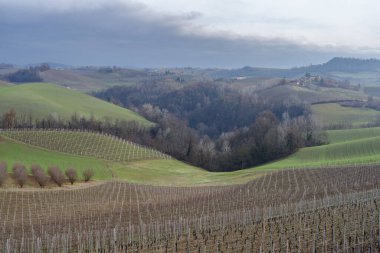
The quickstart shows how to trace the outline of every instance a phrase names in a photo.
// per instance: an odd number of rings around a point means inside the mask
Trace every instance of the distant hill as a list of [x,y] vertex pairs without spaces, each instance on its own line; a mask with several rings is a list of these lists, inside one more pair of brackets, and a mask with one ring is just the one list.
[[348,58],[336,57],[323,64],[307,66],[307,67],[296,68],[289,70],[291,71],[312,72],[319,73],[324,74],[322,73],[337,72],[363,72],[363,71],[367,72],[380,71],[380,60],[374,59],[368,59]]
[[27,116],[32,115],[33,118],[41,118],[49,116],[58,117],[65,119],[70,118],[75,112],[78,116],[91,117],[92,115],[97,119],[101,120],[107,118],[111,120],[119,119],[129,121],[136,121],[144,125],[152,125],[149,121],[136,113],[129,110],[82,93],[74,90],[57,85],[48,83],[32,83],[28,84],[7,86],[0,86],[0,115],[11,109],[15,109],[18,115],[22,115]]
[[335,72],[376,72],[380,71],[380,60],[374,59],[366,59],[350,58],[336,57],[325,63],[301,67],[287,69],[267,68],[262,68],[245,66],[243,68],[227,70],[223,69],[215,70],[209,70],[210,75],[215,78],[226,78],[249,77],[288,77],[286,78],[302,75],[306,73],[321,74],[329,74]]
[[35,67],[47,64],[48,65],[49,65],[51,69],[71,69],[76,68],[73,66],[60,63],[50,62],[43,62],[41,63],[34,63],[25,65],[24,67],[28,68],[31,67]]

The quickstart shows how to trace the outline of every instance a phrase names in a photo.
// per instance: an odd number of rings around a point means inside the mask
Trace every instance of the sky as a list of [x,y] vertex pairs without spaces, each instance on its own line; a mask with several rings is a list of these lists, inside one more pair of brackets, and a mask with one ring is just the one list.
[[379,0],[180,0],[0,0],[0,62],[12,63],[21,65],[42,62],[54,62],[77,66],[89,65],[98,66],[114,65],[129,67],[202,67],[235,68],[245,66],[270,67],[284,68],[322,63],[336,56],[366,58],[380,58],[380,16],[378,12],[380,5]]

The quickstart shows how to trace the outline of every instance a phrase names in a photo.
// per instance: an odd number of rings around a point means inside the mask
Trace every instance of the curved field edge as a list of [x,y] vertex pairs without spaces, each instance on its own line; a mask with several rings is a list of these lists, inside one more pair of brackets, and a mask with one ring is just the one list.
[[15,109],[17,113],[26,116],[31,116],[36,119],[45,118],[49,116],[58,117],[67,120],[75,113],[79,116],[83,116],[87,118],[93,117],[99,120],[109,120],[113,121],[117,119],[129,121],[135,121],[145,126],[150,126],[154,124],[140,115],[132,111],[104,101],[86,94],[54,84],[48,83],[29,83],[25,84],[8,86],[0,86],[0,115],[11,109]]
[[324,167],[328,167],[352,165],[379,164],[380,162],[380,127],[373,128],[364,128],[341,130],[331,130],[327,132],[330,143],[325,145],[313,147],[302,148],[294,154],[288,157],[275,162],[270,163],[248,170],[265,170],[291,168]]
[[94,180],[107,180],[116,179],[134,183],[149,185],[178,186],[224,185],[245,183],[262,175],[263,174],[253,171],[244,171],[213,173],[184,163],[174,159],[166,160],[162,159],[156,160],[148,160],[125,162],[113,162],[91,157],[85,157],[48,150],[15,141],[2,137],[0,141],[0,161],[4,161],[8,163],[8,170],[11,171],[11,166],[15,163],[19,162],[25,165],[29,169],[31,165],[36,164],[42,166],[45,170],[50,166],[56,165],[63,169],[70,167],[76,168],[79,173],[88,168],[93,168],[95,172]]

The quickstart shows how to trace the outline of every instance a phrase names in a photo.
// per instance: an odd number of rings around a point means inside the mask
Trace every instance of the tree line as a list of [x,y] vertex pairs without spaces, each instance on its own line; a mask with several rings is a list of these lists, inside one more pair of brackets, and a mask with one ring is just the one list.
[[0,79],[14,83],[37,82],[39,82],[43,81],[42,77],[40,76],[40,72],[42,72],[46,71],[50,69],[50,66],[47,64],[42,64],[39,66],[31,67],[23,69],[20,69],[12,73],[7,74],[2,76],[0,76]]

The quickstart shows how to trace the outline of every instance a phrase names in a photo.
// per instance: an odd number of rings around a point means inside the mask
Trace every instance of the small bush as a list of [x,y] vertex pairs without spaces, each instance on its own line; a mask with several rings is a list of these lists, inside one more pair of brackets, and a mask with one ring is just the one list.
[[91,169],[86,169],[83,173],[83,177],[86,183],[87,182],[91,180],[91,179],[94,175],[94,171]]
[[31,168],[31,172],[34,178],[37,182],[42,188],[46,186],[49,180],[48,176],[45,173],[42,168],[38,165],[32,165]]
[[72,168],[68,168],[65,172],[66,176],[72,185],[73,184],[74,184],[75,181],[77,181],[77,174],[76,170]]
[[7,170],[7,166],[6,162],[0,162],[0,185],[1,187],[4,183],[8,175]]
[[27,180],[28,174],[27,176],[27,171],[24,165],[17,163],[13,165],[13,176],[18,185],[22,188],[25,184]]
[[51,166],[53,167],[49,167],[48,172],[49,175],[52,181],[58,185],[60,188],[64,182],[65,179],[63,174],[61,170],[56,166]]

